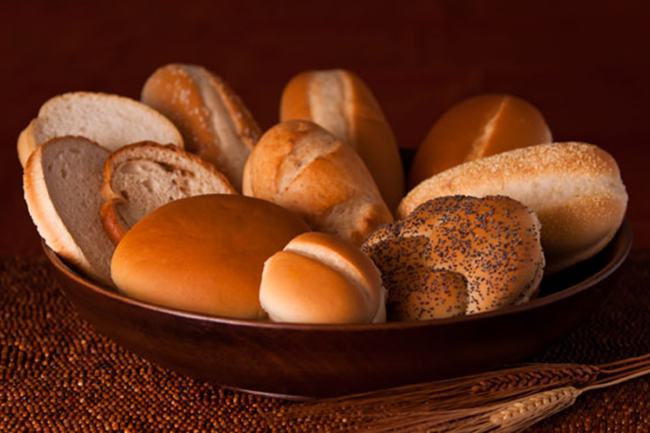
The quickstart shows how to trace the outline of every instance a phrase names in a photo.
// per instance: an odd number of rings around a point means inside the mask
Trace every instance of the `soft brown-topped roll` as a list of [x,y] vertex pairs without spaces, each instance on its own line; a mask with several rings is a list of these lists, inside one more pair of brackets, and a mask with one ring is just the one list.
[[384,322],[386,317],[385,308],[385,295],[379,272],[371,260],[355,246],[333,235],[315,232],[300,235],[287,244],[284,250],[273,255],[265,263],[260,291],[260,299],[262,307],[273,321],[282,322],[343,324]]
[[250,113],[241,100],[225,81],[201,66],[182,64],[169,64],[158,69],[147,79],[142,91],[141,101],[167,116],[177,127],[183,136],[187,150],[198,155],[224,173],[237,190],[241,190],[242,171],[247,158],[261,134],[261,130]]
[[312,121],[326,129],[338,138],[353,147],[367,166],[385,201],[391,210],[395,209],[404,194],[404,174],[398,147],[392,130],[386,119],[378,102],[366,84],[352,72],[341,69],[303,72],[292,78],[283,91],[280,110],[280,122],[298,119]]
[[497,94],[488,94],[473,97],[465,100],[452,107],[435,123],[418,149],[409,173],[408,186],[412,188],[433,175],[463,163],[517,148],[548,143],[552,141],[551,133],[542,114],[532,105],[524,100],[509,95]]
[[264,262],[297,235],[310,229],[296,214],[266,201],[235,195],[204,195],[182,199],[166,204],[147,215],[129,230],[117,246],[111,264],[112,277],[118,288],[127,295],[150,303],[189,311],[229,317],[257,319],[266,316],[259,303],[259,289]]
[[315,230],[337,235],[359,246],[376,227],[392,220],[392,215],[383,200],[368,170],[356,152],[349,146],[318,125],[308,121],[295,120],[278,124],[265,133],[256,146],[245,166],[243,182],[243,194],[274,202],[301,215]]
[[449,195],[467,195],[479,197],[490,195],[506,195],[521,202],[537,213],[542,225],[542,243],[547,263],[545,272],[549,274],[557,272],[594,255],[604,248],[613,237],[620,226],[625,214],[628,197],[616,162],[611,155],[594,145],[572,142],[541,145],[518,149],[465,163],[434,176],[420,184],[403,199],[397,211],[398,217],[404,217],[426,200]]
[[[369,237],[362,248],[374,261],[382,273],[385,285],[389,292],[388,305],[389,319],[417,320],[483,312],[528,301],[537,291],[543,274],[544,258],[540,242],[540,224],[535,214],[521,203],[504,196],[479,198],[464,196],[447,196],[424,202],[402,220],[382,226]],[[396,310],[397,316],[390,316]]]

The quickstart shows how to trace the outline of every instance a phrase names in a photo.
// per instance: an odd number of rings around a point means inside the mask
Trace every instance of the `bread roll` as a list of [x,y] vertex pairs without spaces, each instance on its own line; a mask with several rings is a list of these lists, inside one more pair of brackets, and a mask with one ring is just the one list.
[[[403,219],[381,227],[368,238],[362,248],[378,266],[389,290],[389,312],[392,304],[398,303],[397,308],[403,310],[407,319],[438,318],[462,313],[469,314],[484,312],[528,301],[537,291],[543,274],[544,258],[540,241],[540,224],[535,214],[521,203],[505,196],[478,198],[463,196],[446,196],[424,202]],[[467,280],[465,297],[459,289],[461,282],[459,274]],[[425,294],[430,302],[423,308],[421,304]],[[432,278],[433,271],[448,271]]]
[[473,97],[459,103],[446,112],[433,126],[417,151],[409,174],[408,185],[410,189],[433,175],[465,162],[517,148],[540,144],[550,143],[553,138],[542,114],[533,106],[524,100],[508,95],[490,94]]
[[237,193],[225,176],[217,171],[215,167],[196,156],[174,146],[165,146],[151,142],[142,142],[126,146],[111,154],[104,165],[101,191],[104,202],[100,211],[102,223],[112,241],[117,244],[127,231],[144,216],[166,203],[182,198],[208,194],[233,194]]
[[362,80],[350,71],[342,70],[306,71],[292,78],[283,91],[279,118],[282,122],[296,119],[309,120],[321,126],[355,149],[368,168],[384,199],[391,210],[395,209],[404,194],[404,174],[398,147],[393,132],[372,92]]
[[547,261],[546,274],[552,274],[590,257],[602,250],[613,237],[620,226],[625,214],[628,198],[616,161],[606,152],[596,146],[582,143],[570,142],[541,145],[514,150],[460,165],[434,176],[420,184],[405,197],[397,211],[399,217],[405,217],[420,204],[433,198],[450,195],[469,195],[479,197],[490,195],[505,195],[520,201],[537,213],[542,225],[542,244]]
[[112,277],[118,288],[127,295],[153,304],[194,312],[237,318],[259,319],[266,316],[259,303],[259,290],[264,262],[272,255],[283,248],[292,238],[310,228],[294,213],[268,202],[238,195],[204,195],[182,199],[166,204],[146,216],[128,231],[116,248],[111,265]]
[[371,260],[355,246],[337,237],[323,233],[311,232],[300,235],[287,244],[284,250],[273,255],[265,263],[260,291],[260,299],[262,307],[268,314],[271,320],[278,322],[347,324],[377,323],[385,321],[385,295],[379,272]]
[[183,148],[183,140],[178,130],[166,117],[146,105],[132,99],[112,94],[85,92],[72,92],[53,97],[41,106],[38,115],[19,136],[17,149],[21,165],[25,167],[27,159],[34,149],[52,138],[66,136],[78,136],[87,138],[111,151],[132,143],[148,140],[165,144],[172,144]]
[[364,163],[352,148],[319,126],[309,121],[296,120],[278,124],[265,133],[250,156],[244,170],[243,189],[244,194],[274,202],[301,215],[315,230],[337,235],[359,246],[376,227],[393,219]]
[[182,64],[169,64],[158,69],[149,78],[144,85],[141,98],[143,102],[169,117],[179,129],[185,140],[187,149],[213,165],[221,172],[225,174],[238,191],[241,191],[242,171],[247,158],[261,134],[259,127],[241,100],[225,81],[201,66]]
[[24,172],[24,196],[27,203],[29,212],[41,236],[49,247],[60,256],[77,267],[83,273],[95,281],[108,286],[113,286],[110,274],[110,261],[115,247],[105,232],[100,220],[102,169],[110,151],[87,139],[79,137],[58,137],[38,146],[28,159]]

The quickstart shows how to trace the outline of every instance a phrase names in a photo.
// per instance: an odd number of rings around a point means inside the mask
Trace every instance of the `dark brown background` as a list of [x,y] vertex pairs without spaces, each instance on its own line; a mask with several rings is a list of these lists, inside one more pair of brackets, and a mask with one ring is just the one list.
[[15,147],[18,134],[36,114],[41,104],[58,93],[79,90],[111,92],[138,98],[142,83],[157,67],[170,62],[200,63],[225,78],[240,94],[264,130],[276,122],[279,98],[284,85],[294,74],[307,69],[348,68],[358,73],[377,95],[402,147],[416,147],[434,121],[451,105],[468,96],[483,92],[508,92],[534,103],[545,115],[557,141],[578,140],[600,145],[617,158],[630,195],[629,216],[635,235],[635,248],[650,246],[650,202],[647,198],[650,148],[647,144],[650,90],[650,1],[590,1],[532,2],[514,0],[482,1],[313,2],[279,1],[213,2],[206,1],[177,1],[173,7],[149,2],[105,2],[103,7],[76,2],[3,2],[0,8],[1,100],[0,127],[0,255],[40,254],[39,240],[22,199],[21,170]]

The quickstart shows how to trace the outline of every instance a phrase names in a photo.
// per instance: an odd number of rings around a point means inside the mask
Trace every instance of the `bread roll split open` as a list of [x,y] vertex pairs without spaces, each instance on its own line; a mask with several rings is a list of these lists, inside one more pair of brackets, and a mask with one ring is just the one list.
[[355,246],[335,236],[322,233],[312,232],[300,235],[287,244],[283,251],[276,253],[265,262],[260,291],[260,300],[262,307],[273,321],[281,322],[335,324],[356,324],[384,322],[386,318],[385,303],[385,293],[379,272],[371,260]]

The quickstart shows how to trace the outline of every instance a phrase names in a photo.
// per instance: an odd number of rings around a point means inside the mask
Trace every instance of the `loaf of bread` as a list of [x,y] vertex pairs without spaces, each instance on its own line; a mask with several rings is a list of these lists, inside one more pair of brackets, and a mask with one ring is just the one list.
[[144,216],[161,206],[171,201],[198,195],[213,194],[238,194],[225,176],[216,170],[214,166],[194,155],[174,146],[165,146],[151,142],[142,142],[124,147],[111,154],[104,165],[101,191],[104,202],[101,208],[101,217],[102,223],[112,241],[117,244],[127,231]]
[[257,319],[267,317],[259,302],[259,290],[264,262],[299,234],[309,230],[308,225],[293,213],[270,202],[237,195],[201,195],[173,201],[148,214],[128,231],[116,248],[111,265],[113,281],[125,295],[154,304],[194,312],[237,318]]
[[481,198],[462,196],[446,196],[424,202],[402,219],[379,228],[367,239],[362,248],[380,269],[385,286],[388,290],[388,320],[423,320],[484,312],[527,301],[537,293],[543,274],[544,258],[540,241],[540,224],[535,213],[516,200],[503,196],[492,196]]
[[268,314],[270,319],[277,322],[341,324],[356,324],[384,322],[386,318],[385,309],[385,293],[379,272],[371,260],[355,246],[333,235],[315,232],[300,235],[287,244],[284,250],[273,255],[265,263],[260,290],[260,300],[262,307]]
[[409,173],[408,182],[409,189],[432,176],[457,165],[480,158],[517,148],[540,144],[550,143],[552,139],[551,133],[542,114],[533,106],[524,100],[509,95],[497,94],[488,94],[470,98],[459,103],[451,108],[435,123],[418,149]]
[[436,175],[421,183],[404,198],[396,212],[400,218],[408,215],[420,204],[434,198],[450,195],[467,195],[479,197],[490,195],[505,195],[522,202],[537,214],[542,225],[542,243],[547,262],[546,273],[552,274],[593,256],[608,244],[620,226],[625,214],[628,197],[616,162],[613,157],[599,147],[583,143],[570,142],[534,146],[510,151],[466,163]]
[[224,80],[201,66],[182,64],[169,64],[158,69],[149,77],[143,88],[141,98],[143,102],[159,111],[171,119],[181,132],[186,144],[186,149],[212,164],[230,180],[237,190],[241,191],[242,171],[247,158],[261,134],[259,127],[242,101]]
[[62,258],[74,265],[84,274],[94,280],[108,286],[113,286],[110,275],[110,261],[115,247],[104,230],[100,220],[102,169],[109,153],[106,149],[82,137],[59,137],[50,140],[36,148],[27,161],[24,172],[24,196],[27,203],[29,212],[41,236],[49,247]]
[[183,140],[178,130],[167,118],[146,105],[132,99],[111,94],[84,92],[72,92],[53,97],[40,107],[38,115],[19,136],[17,149],[21,165],[25,167],[27,159],[34,149],[52,138],[64,136],[78,136],[85,137],[112,151],[129,144],[146,140],[183,147]]
[[376,99],[366,84],[354,73],[344,70],[305,71],[291,79],[284,89],[281,100],[280,120],[285,121],[299,119],[312,121],[326,129],[338,138],[353,147],[367,166],[385,201],[391,210],[395,209],[404,194],[404,174],[398,147],[393,133]]
[[244,170],[243,189],[244,194],[274,202],[301,215],[314,230],[334,234],[359,246],[376,227],[392,220],[392,215],[382,198],[370,174],[361,159],[353,149],[319,126],[309,121],[296,120],[278,124],[265,133],[251,154]]

